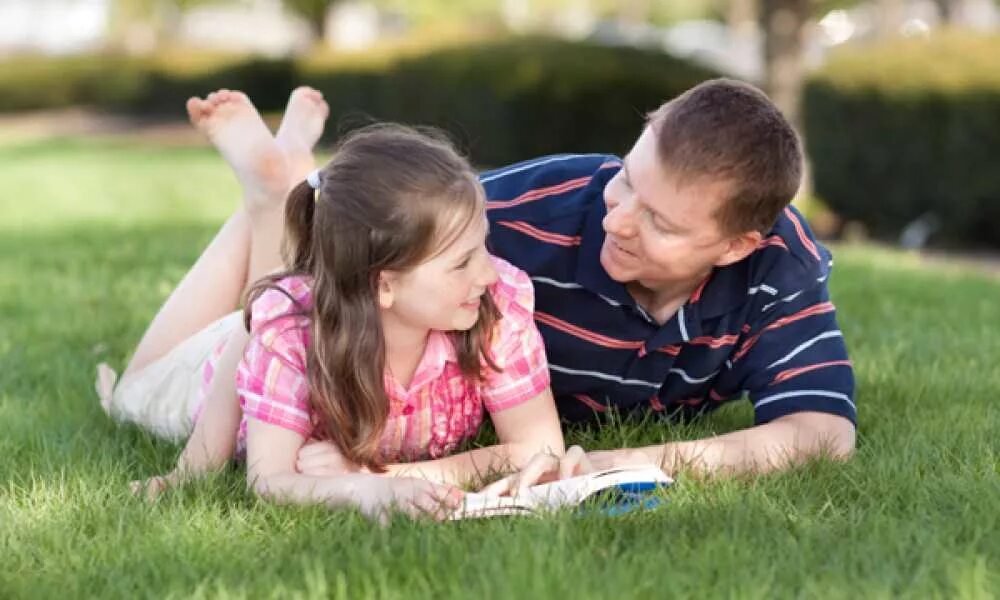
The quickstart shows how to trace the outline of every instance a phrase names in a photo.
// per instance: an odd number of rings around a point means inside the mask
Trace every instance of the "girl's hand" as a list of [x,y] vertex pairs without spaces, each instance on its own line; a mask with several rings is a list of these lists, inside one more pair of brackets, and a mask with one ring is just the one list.
[[388,524],[392,512],[400,512],[412,518],[429,517],[438,521],[446,520],[452,513],[462,505],[464,494],[461,490],[445,485],[433,483],[422,479],[403,477],[382,477],[372,476],[369,483],[361,487],[356,491],[354,499],[362,513],[367,517],[384,526]]
[[137,480],[130,482],[129,486],[131,491],[135,496],[144,498],[149,501],[155,501],[157,497],[168,489],[182,483],[183,479],[177,471],[171,471],[169,474],[151,477],[145,480]]
[[367,468],[359,466],[345,459],[337,447],[332,442],[324,441],[310,440],[301,447],[297,455],[296,468],[299,473],[312,476],[334,476],[352,473],[366,473],[370,472]]
[[563,456],[556,455],[551,453],[540,453],[536,455],[519,471],[490,484],[482,489],[480,493],[499,496],[507,495],[516,496],[526,492],[528,488],[534,485],[562,479],[591,472],[595,470],[585,451],[579,446],[571,446]]

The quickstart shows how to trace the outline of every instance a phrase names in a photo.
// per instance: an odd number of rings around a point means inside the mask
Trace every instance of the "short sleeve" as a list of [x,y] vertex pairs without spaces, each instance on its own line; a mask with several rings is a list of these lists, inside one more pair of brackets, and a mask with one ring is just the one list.
[[308,319],[296,313],[298,309],[290,297],[278,289],[268,289],[252,304],[251,337],[237,371],[236,383],[240,404],[245,416],[295,431],[308,438],[311,434],[313,427],[309,402],[309,388],[306,373],[306,355]]
[[830,300],[827,286],[823,283],[778,302],[734,355],[735,374],[742,379],[741,388],[746,389],[754,407],[756,424],[761,424],[795,412],[814,411],[839,415],[855,423],[857,418],[854,396],[854,377],[843,336],[836,319],[836,308]]
[[533,319],[534,293],[531,281],[526,274],[503,260],[494,257],[493,261],[499,276],[491,291],[501,317],[490,351],[494,361],[501,370],[497,372],[487,367],[482,395],[485,407],[491,414],[515,406],[533,398],[548,388],[550,377],[542,339]]

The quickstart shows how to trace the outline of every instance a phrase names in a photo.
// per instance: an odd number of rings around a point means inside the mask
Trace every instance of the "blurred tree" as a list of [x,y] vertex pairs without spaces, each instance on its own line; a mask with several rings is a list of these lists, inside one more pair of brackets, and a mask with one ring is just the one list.
[[764,73],[764,88],[775,103],[793,123],[799,124],[799,100],[804,79],[804,51],[809,22],[813,12],[812,0],[759,0],[759,21],[764,37],[763,51]]
[[282,3],[289,9],[303,17],[310,25],[317,38],[321,40],[325,39],[326,14],[330,7],[340,0],[282,0]]

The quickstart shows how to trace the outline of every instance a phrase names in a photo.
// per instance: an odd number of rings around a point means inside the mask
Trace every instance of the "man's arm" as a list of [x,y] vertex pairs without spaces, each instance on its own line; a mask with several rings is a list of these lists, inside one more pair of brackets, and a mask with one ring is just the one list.
[[[784,469],[814,457],[825,456],[839,460],[849,458],[855,446],[855,412],[853,371],[825,284],[821,284],[773,304],[766,315],[734,351],[729,367],[715,383],[727,389],[745,390],[754,406],[756,426],[708,438],[641,447],[583,453],[577,448],[567,451],[565,458],[537,457],[528,473],[510,477],[521,487],[556,478],[616,467],[650,463],[659,464],[669,473],[684,469],[703,474],[728,474],[761,473]],[[489,488],[495,490],[513,486],[509,481]]]
[[[641,448],[591,452],[587,454],[589,469],[598,470],[621,466],[641,464],[658,464],[668,473],[686,470],[703,474],[726,474],[763,473],[784,469],[819,455],[842,461],[850,456],[855,448],[855,427],[850,421],[837,415],[818,412],[797,412],[754,427],[702,439],[648,446]],[[581,471],[574,467],[573,472]]]

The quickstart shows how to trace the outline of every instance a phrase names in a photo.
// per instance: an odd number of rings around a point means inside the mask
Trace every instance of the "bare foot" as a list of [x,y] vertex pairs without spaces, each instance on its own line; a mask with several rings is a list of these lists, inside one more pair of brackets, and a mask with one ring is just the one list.
[[192,123],[210,139],[234,171],[243,189],[246,208],[251,215],[283,206],[289,187],[289,168],[288,161],[253,105],[244,93],[222,89],[208,95],[205,99],[191,98],[187,101],[187,109]]
[[287,107],[275,138],[277,144],[285,154],[290,164],[290,174],[294,183],[302,181],[315,165],[312,151],[322,134],[325,122],[329,114],[329,107],[320,92],[310,87],[304,86],[295,89],[290,95]]
[[97,377],[95,383],[95,388],[99,397],[101,406],[105,413],[110,416],[112,415],[112,405],[114,385],[118,377],[116,372],[109,367],[106,363],[100,363],[97,367]]

